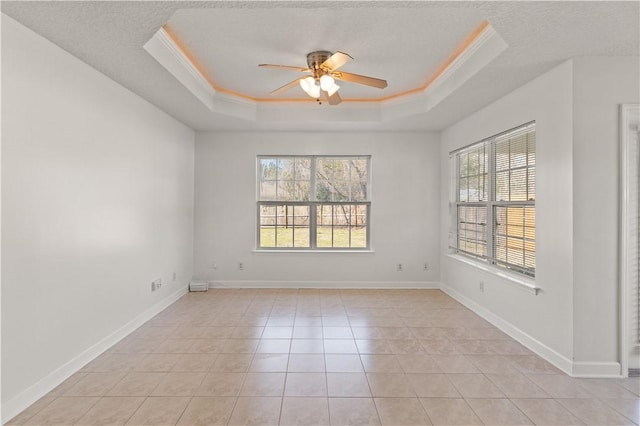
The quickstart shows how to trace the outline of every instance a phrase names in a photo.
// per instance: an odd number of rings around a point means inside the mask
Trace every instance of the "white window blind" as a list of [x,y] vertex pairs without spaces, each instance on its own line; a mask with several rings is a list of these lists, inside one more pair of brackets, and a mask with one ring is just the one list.
[[450,154],[452,171],[452,230],[451,247],[458,253],[474,257],[531,276],[535,276],[535,174],[536,146],[535,121],[480,141]]

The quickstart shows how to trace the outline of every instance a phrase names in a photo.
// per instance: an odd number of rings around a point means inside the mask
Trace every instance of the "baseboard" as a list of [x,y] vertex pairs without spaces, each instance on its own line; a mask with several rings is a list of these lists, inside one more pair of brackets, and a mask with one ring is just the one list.
[[89,362],[91,361],[132,332],[187,293],[189,287],[185,286],[146,310],[128,323],[90,347],[68,362],[52,372],[2,405],[2,424],[8,421],[59,385]]
[[252,280],[214,280],[209,282],[209,288],[328,288],[333,289],[338,288],[361,289],[440,289],[440,282],[418,281],[284,281]]
[[573,362],[572,377],[607,378],[618,378],[622,377],[621,364],[616,362]]
[[569,375],[573,375],[574,363],[569,359],[537,340],[502,318],[445,284],[440,285],[441,290],[483,318],[526,347],[564,372]]

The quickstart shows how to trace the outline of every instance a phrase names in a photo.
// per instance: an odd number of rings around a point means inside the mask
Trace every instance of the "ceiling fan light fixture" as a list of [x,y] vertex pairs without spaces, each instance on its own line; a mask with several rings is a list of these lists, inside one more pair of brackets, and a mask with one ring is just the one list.
[[305,78],[300,79],[299,83],[302,89],[308,94],[309,94],[312,87],[315,86],[315,79],[310,76]]
[[337,92],[340,87],[334,83],[327,91],[328,95],[331,96]]
[[327,74],[320,76],[320,86],[323,91],[327,91],[327,92],[335,85],[335,81],[332,77]]
[[320,97],[320,85],[314,84],[313,84],[307,92],[309,96],[316,99]]

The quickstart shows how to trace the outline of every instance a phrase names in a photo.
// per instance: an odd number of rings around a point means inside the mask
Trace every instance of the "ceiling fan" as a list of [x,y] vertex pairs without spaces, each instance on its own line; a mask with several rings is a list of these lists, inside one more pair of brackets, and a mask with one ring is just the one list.
[[321,98],[327,100],[330,105],[337,105],[343,101],[338,93],[339,86],[335,83],[335,79],[353,83],[361,84],[382,89],[388,86],[386,80],[346,72],[336,71],[341,67],[353,59],[350,55],[339,51],[334,53],[327,51],[315,51],[307,54],[307,68],[301,67],[283,65],[263,64],[257,66],[262,67],[294,70],[301,72],[308,72],[312,74],[308,76],[296,79],[273,91],[269,94],[274,95],[282,93],[298,85],[311,97],[321,103]]

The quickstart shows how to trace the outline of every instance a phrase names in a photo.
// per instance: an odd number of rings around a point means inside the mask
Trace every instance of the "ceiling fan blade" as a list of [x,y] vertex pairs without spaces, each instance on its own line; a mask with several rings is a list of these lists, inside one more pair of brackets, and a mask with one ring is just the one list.
[[270,95],[276,95],[284,92],[298,85],[300,80],[301,79],[296,79],[292,81],[275,90],[270,93]]
[[354,83],[361,84],[382,89],[388,86],[386,80],[370,77],[356,74],[337,71],[330,74],[336,79]]
[[350,55],[349,55],[340,51],[336,52],[322,63],[320,66],[322,68],[330,71],[334,71],[353,59]]
[[336,105],[341,104],[342,100],[337,90],[334,94],[330,96],[329,97],[328,92],[324,91],[323,92],[324,96],[327,101],[330,105]]
[[311,69],[307,68],[292,66],[281,65],[269,64],[260,64],[257,66],[262,67],[271,68],[282,69],[286,69],[298,71],[302,72],[306,72],[311,71],[309,70]]

